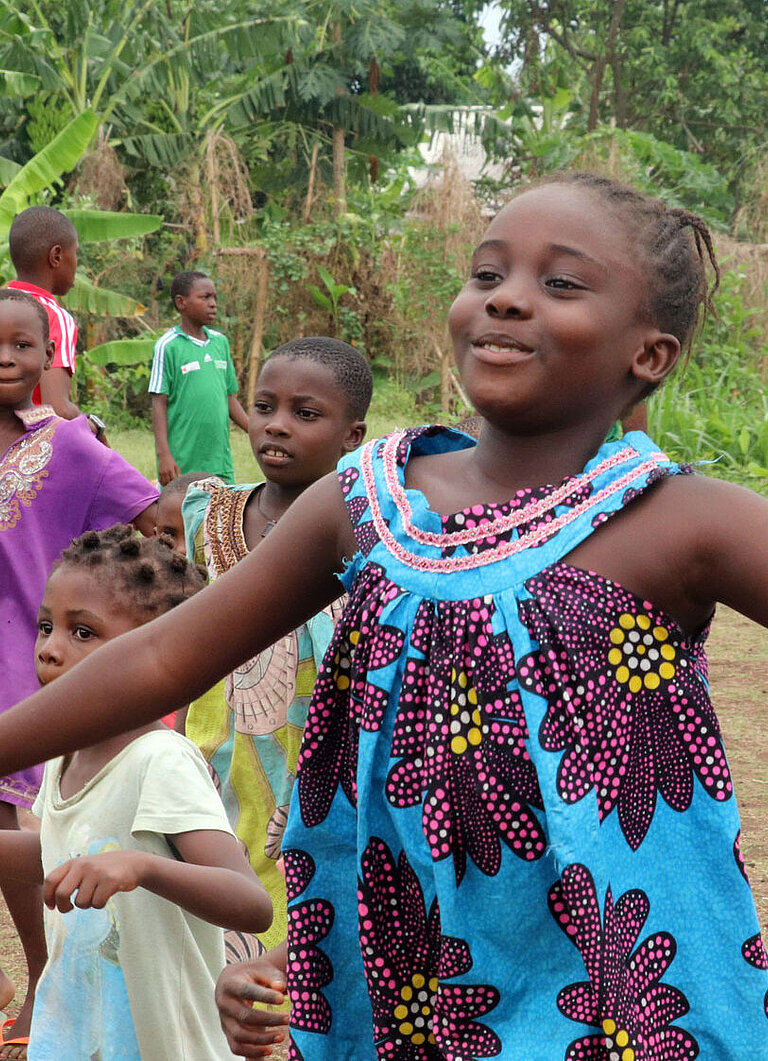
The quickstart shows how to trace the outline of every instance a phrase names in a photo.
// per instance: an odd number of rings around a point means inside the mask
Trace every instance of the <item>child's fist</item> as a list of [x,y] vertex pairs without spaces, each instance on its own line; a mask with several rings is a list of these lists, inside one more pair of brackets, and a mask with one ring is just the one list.
[[285,975],[264,957],[227,966],[219,976],[215,995],[222,1027],[230,1048],[235,1055],[248,1058],[269,1056],[273,1045],[286,1039],[285,1027],[289,1019],[287,1013],[254,1008],[253,1003],[280,1006],[285,1000]]

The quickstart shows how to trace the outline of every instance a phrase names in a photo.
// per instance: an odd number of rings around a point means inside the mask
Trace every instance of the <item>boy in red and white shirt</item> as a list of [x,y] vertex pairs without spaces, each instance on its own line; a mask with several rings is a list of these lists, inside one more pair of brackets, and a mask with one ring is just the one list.
[[56,296],[64,296],[73,286],[77,264],[78,240],[77,232],[71,221],[59,211],[45,206],[33,206],[15,216],[9,235],[9,251],[18,278],[7,286],[28,293],[45,307],[49,322],[49,337],[54,342],[55,352],[51,367],[35,390],[33,400],[35,404],[51,405],[59,416],[71,420],[80,415],[80,410],[70,397],[71,380],[76,368],[77,325],[71,314],[58,303]]

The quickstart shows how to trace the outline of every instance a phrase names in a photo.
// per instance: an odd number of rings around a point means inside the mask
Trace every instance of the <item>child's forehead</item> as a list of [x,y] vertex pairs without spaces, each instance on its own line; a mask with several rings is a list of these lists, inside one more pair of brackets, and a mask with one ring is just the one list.
[[261,390],[280,390],[281,395],[288,397],[292,395],[296,397],[307,396],[316,392],[321,393],[323,397],[346,404],[350,398],[329,364],[308,357],[279,355],[270,358],[260,371],[256,387]]
[[172,491],[163,491],[158,499],[157,506],[157,517],[159,522],[161,516],[166,519],[169,515],[176,514],[180,514],[185,495],[184,490],[174,490]]
[[515,242],[523,238],[528,241],[533,237],[545,241],[574,243],[581,247],[593,246],[605,255],[622,254],[627,250],[628,234],[623,225],[618,224],[615,212],[592,190],[571,184],[554,182],[527,190],[505,205],[490,224],[482,242],[501,239],[506,242]]
[[0,300],[0,324],[32,330],[39,333],[42,339],[44,335],[44,326],[41,311],[36,306],[17,298],[5,298]]
[[210,278],[204,277],[198,277],[193,280],[188,293],[199,293],[213,291],[215,294],[215,283]]

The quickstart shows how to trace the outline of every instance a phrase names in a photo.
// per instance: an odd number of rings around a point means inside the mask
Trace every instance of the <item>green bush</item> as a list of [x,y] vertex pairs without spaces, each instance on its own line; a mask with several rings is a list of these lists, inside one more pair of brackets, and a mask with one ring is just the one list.
[[717,318],[710,317],[689,362],[653,396],[649,404],[650,432],[670,456],[683,461],[717,461],[707,469],[709,473],[743,481],[753,488],[768,491],[768,405],[766,373],[768,349],[756,312],[747,307],[741,293],[743,278],[739,272],[724,273],[716,302]]

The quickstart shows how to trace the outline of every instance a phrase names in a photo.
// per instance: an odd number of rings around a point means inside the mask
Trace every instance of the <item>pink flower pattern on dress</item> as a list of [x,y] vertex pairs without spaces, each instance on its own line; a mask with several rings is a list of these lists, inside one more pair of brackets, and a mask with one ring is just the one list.
[[[297,849],[287,849],[284,853],[288,899],[288,991],[291,1002],[291,1026],[308,1032],[327,1033],[331,1026],[331,1009],[321,989],[333,980],[333,968],[327,956],[318,946],[331,930],[334,920],[334,907],[325,899],[298,899],[310,883],[315,873],[314,859],[307,853]],[[290,1056],[293,1061],[300,1061],[301,1055],[293,1043]]]
[[687,999],[677,988],[660,982],[676,956],[676,942],[670,934],[662,931],[651,934],[632,952],[651,908],[645,892],[636,888],[623,894],[614,905],[610,887],[606,891],[602,922],[594,880],[587,867],[577,864],[569,865],[549,892],[549,908],[557,923],[582,956],[589,980],[567,985],[558,995],[557,1004],[562,1014],[575,1022],[596,1026],[600,1031],[572,1041],[566,1050],[565,1061],[691,1061],[700,1051],[694,1036],[672,1023],[690,1010]]
[[463,879],[468,855],[483,873],[494,876],[500,869],[502,840],[518,858],[531,861],[543,856],[546,844],[545,834],[531,807],[543,807],[536,773],[525,744],[528,733],[519,693],[506,689],[515,672],[512,647],[507,635],[494,635],[492,625],[494,607],[490,599],[466,601],[421,602],[413,623],[410,644],[412,652],[406,659],[390,753],[400,760],[391,768],[387,781],[387,798],[394,807],[422,806],[423,830],[435,862],[453,856],[457,883]]
[[[742,946],[741,951],[746,962],[755,968],[762,970],[768,969],[768,955],[759,932],[746,940]],[[768,1016],[768,991],[766,991],[763,1001],[763,1007],[767,1018]]]
[[672,809],[682,813],[691,803],[695,774],[710,797],[720,802],[731,798],[732,785],[717,720],[708,696],[702,639],[691,642],[666,615],[615,583],[564,563],[553,565],[525,584],[532,596],[519,605],[520,616],[539,648],[517,664],[520,686],[545,698],[549,704],[538,735],[543,749],[554,752],[565,751],[558,770],[558,790],[564,801],[575,804],[595,788],[601,822],[617,807],[621,831],[633,851],[640,846],[652,822],[658,792]]
[[356,581],[325,656],[309,709],[299,760],[297,780],[302,818],[306,825],[316,825],[325,819],[340,784],[350,803],[356,805],[356,776],[359,728],[378,731],[388,700],[388,692],[373,681],[376,670],[387,666],[400,656],[405,636],[400,630],[379,621],[383,608],[403,592],[384,576],[381,568],[371,563]]
[[396,861],[385,842],[373,836],[362,855],[358,895],[360,943],[373,1013],[374,1033],[378,1058],[390,1061],[463,1061],[500,1055],[502,1044],[494,1032],[477,1020],[498,1005],[499,991],[491,985],[448,984],[444,981],[469,973],[473,963],[469,948],[463,940],[442,935],[439,908],[435,899],[427,912],[422,887],[404,853]]

